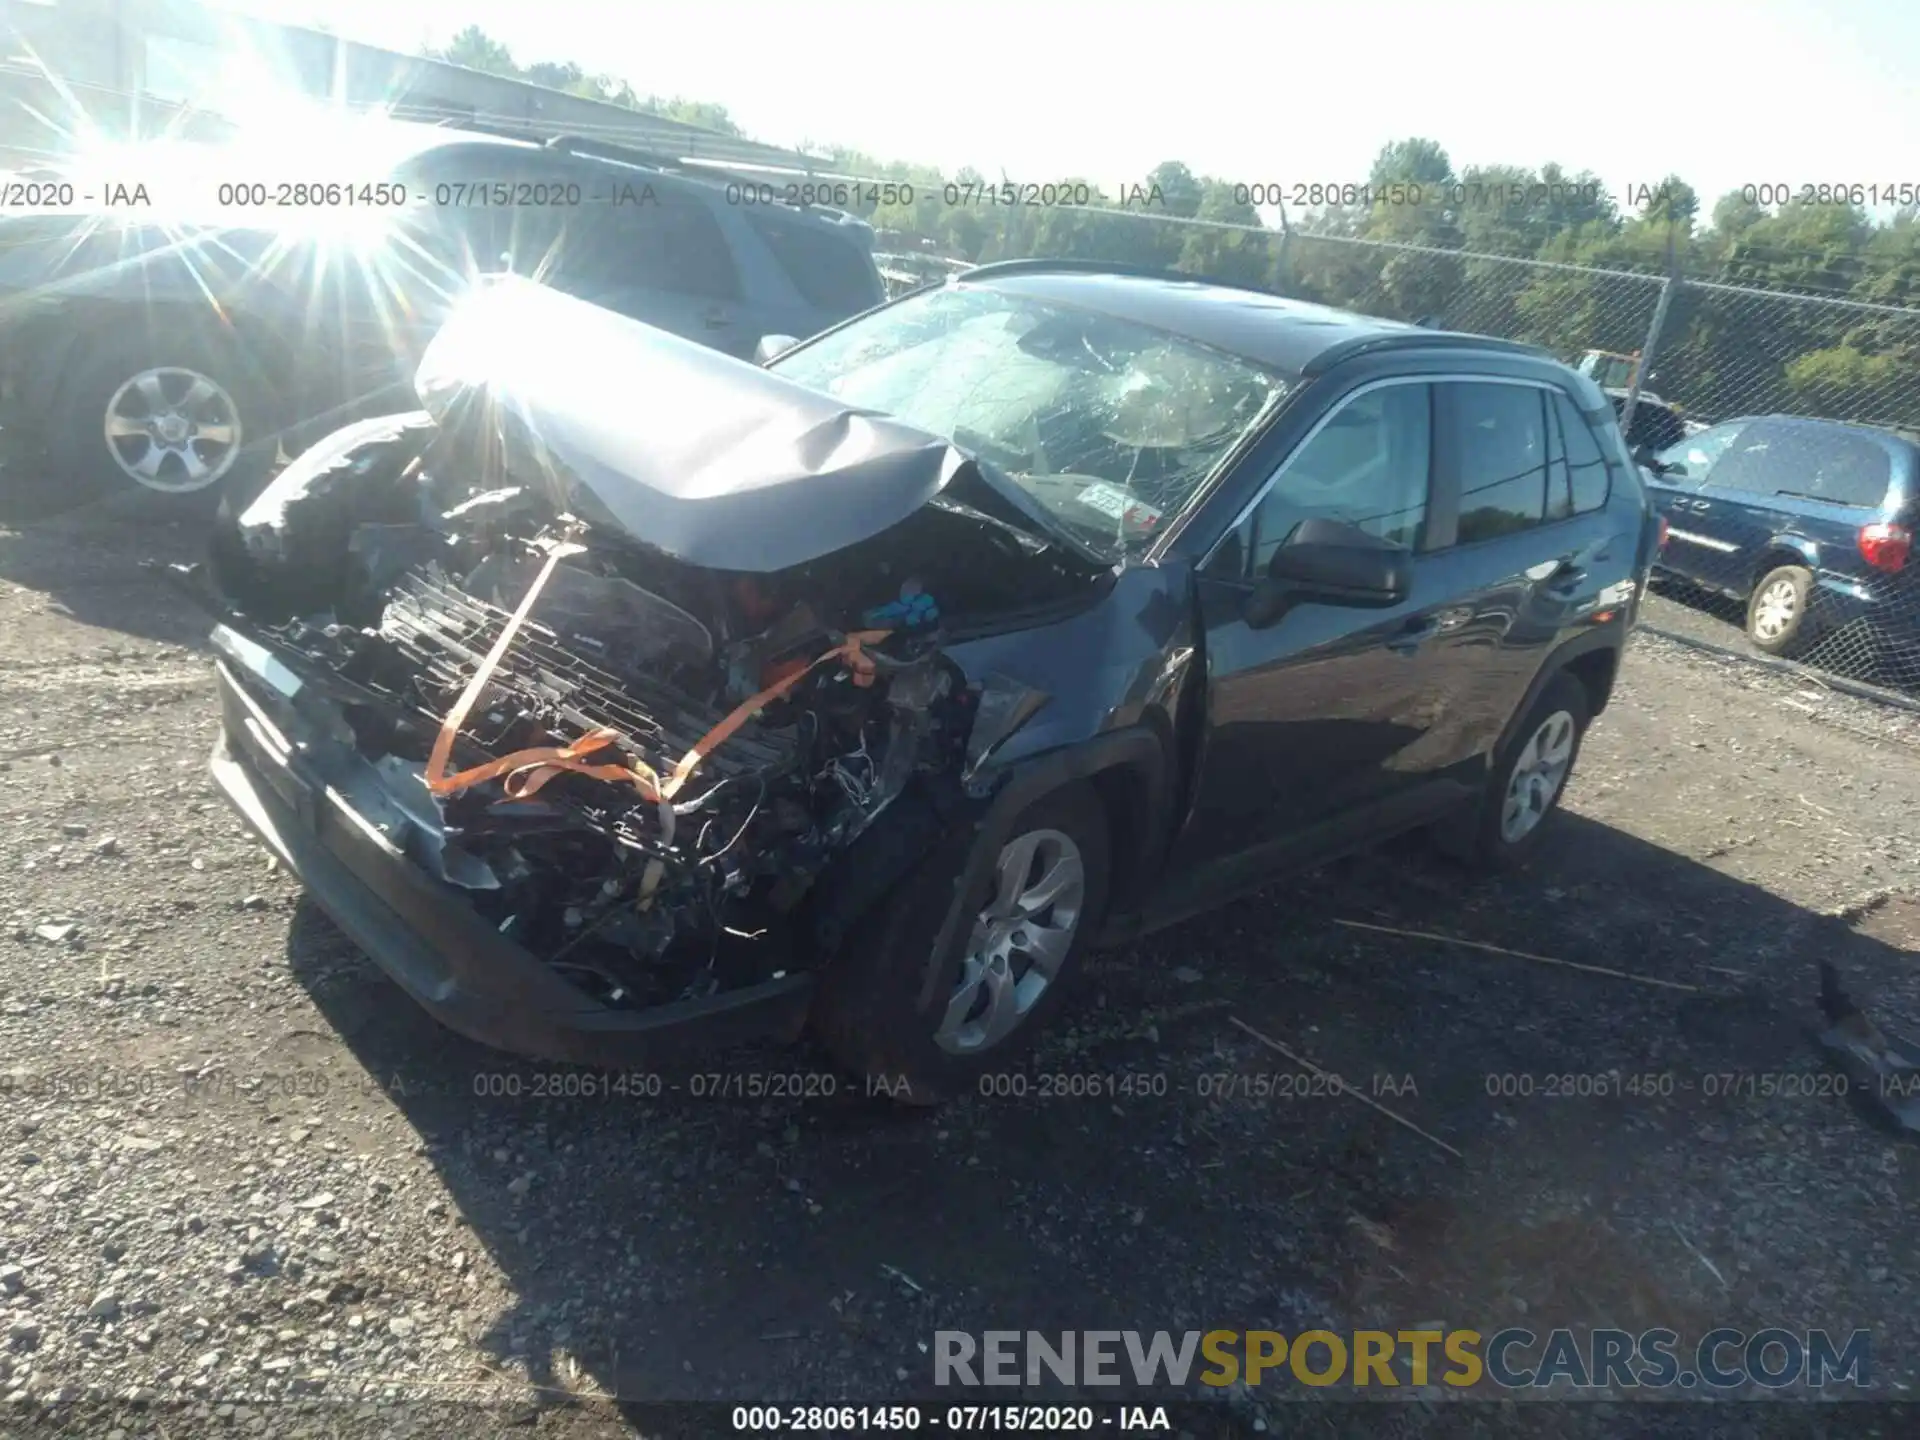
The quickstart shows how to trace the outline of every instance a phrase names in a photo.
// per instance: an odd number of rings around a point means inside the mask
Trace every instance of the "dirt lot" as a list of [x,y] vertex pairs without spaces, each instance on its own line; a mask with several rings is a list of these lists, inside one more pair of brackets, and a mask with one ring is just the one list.
[[[1826,1094],[1708,1095],[1712,1076],[1814,1076],[1815,960],[1828,956],[1895,1029],[1920,1013],[1920,719],[1642,637],[1588,746],[1564,818],[1529,874],[1472,884],[1412,843],[1288,884],[1097,964],[1068,1028],[1025,1071],[1024,1097],[977,1097],[928,1117],[849,1093],[809,1100],[529,1098],[539,1071],[441,1031],[338,935],[227,815],[204,771],[215,725],[203,623],[134,561],[192,552],[193,530],[97,511],[0,530],[0,1073],[0,1391],[0,1432],[133,1397],[125,1432],[348,1433],[354,1402],[423,1401],[419,1433],[471,1433],[488,1416],[519,1434],[626,1434],[671,1400],[937,1400],[928,1350],[935,1330],[1477,1327],[1872,1328],[1875,1393],[1897,1399],[1920,1382],[1920,1299],[1911,1216],[1920,1155]],[[1370,1411],[1369,1431],[1501,1433],[1627,1433],[1593,1408],[1426,1403]],[[1256,1095],[1257,1076],[1297,1072],[1235,1019],[1363,1086],[1390,1076],[1393,1108],[1460,1156],[1347,1098]],[[1221,1428],[1352,1434],[1359,1411],[1293,1387],[1214,1405]],[[1697,987],[1671,989],[1342,924],[1351,921],[1454,936]],[[1670,1075],[1669,1094],[1548,1097],[1552,1076]],[[1039,1099],[1046,1076],[1133,1076],[1140,1095]],[[1698,1431],[1692,1406],[1636,1411],[1633,1433]],[[728,1060],[728,1071],[822,1071],[800,1051]],[[1806,1421],[1807,1405],[1741,1406],[1741,1426]]]

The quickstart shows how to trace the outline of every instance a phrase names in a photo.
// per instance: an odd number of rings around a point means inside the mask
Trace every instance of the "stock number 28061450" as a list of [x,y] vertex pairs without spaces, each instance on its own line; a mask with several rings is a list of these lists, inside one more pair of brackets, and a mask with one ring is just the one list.
[[924,1417],[919,1405],[872,1406],[843,1405],[764,1405],[734,1406],[731,1418],[733,1431],[783,1432],[916,1431],[922,1427]]
[[999,1098],[1075,1099],[1163,1097],[1169,1092],[1168,1078],[1163,1072],[1045,1072],[1031,1076],[1017,1071],[983,1073],[977,1083],[978,1093]]
[[523,1071],[476,1071],[473,1078],[473,1094],[485,1098],[548,1100],[609,1099],[653,1099],[663,1095],[664,1083],[660,1075],[648,1072]]

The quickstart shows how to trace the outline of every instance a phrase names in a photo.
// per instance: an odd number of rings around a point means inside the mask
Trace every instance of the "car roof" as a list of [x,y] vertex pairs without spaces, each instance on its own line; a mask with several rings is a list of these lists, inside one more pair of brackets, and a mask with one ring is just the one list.
[[1820,417],[1776,413],[1763,416],[1733,417],[1740,421],[1758,419],[1804,427],[1815,427],[1842,430],[1880,441],[1889,441],[1913,448],[1920,448],[1920,432],[1888,424],[1877,424],[1872,422],[1839,420]]
[[1090,262],[1059,260],[1021,260],[977,266],[952,280],[953,285],[987,285],[1002,292],[1091,310],[1197,342],[1279,372],[1309,377],[1360,351],[1427,348],[1470,349],[1551,359],[1548,353],[1536,347],[1480,335],[1436,329],[1291,299],[1206,278]]

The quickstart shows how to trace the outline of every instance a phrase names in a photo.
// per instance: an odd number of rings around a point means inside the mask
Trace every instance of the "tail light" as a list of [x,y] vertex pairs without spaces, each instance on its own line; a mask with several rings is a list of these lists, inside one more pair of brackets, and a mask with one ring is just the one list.
[[1867,563],[1877,569],[1890,572],[1902,570],[1912,545],[1912,533],[1904,526],[1883,522],[1863,526],[1858,533],[1857,541],[1860,552]]
[[1664,550],[1668,542],[1670,529],[1669,521],[1665,515],[1659,515],[1658,520],[1658,539],[1657,546],[1658,550]]

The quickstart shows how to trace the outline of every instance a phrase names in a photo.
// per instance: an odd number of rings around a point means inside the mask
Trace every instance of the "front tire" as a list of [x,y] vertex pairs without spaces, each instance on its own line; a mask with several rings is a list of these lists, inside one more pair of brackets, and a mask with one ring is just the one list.
[[837,1062],[866,1079],[870,1090],[921,1106],[964,1093],[1018,1057],[1062,1002],[1092,930],[1106,910],[1111,844],[1104,809],[1092,790],[1074,786],[1044,797],[1020,815],[977,893],[958,897],[968,921],[957,928],[958,970],[954,984],[925,1012],[917,1002],[931,972],[944,973],[947,956],[934,948],[976,838],[971,831],[951,837],[894,890],[823,976],[812,1019],[817,1035]]
[[1563,671],[1550,680],[1494,762],[1486,790],[1472,807],[1431,833],[1443,853],[1477,869],[1499,872],[1523,864],[1538,846],[1548,816],[1557,807],[1574,767],[1591,715],[1586,689],[1576,677]]

